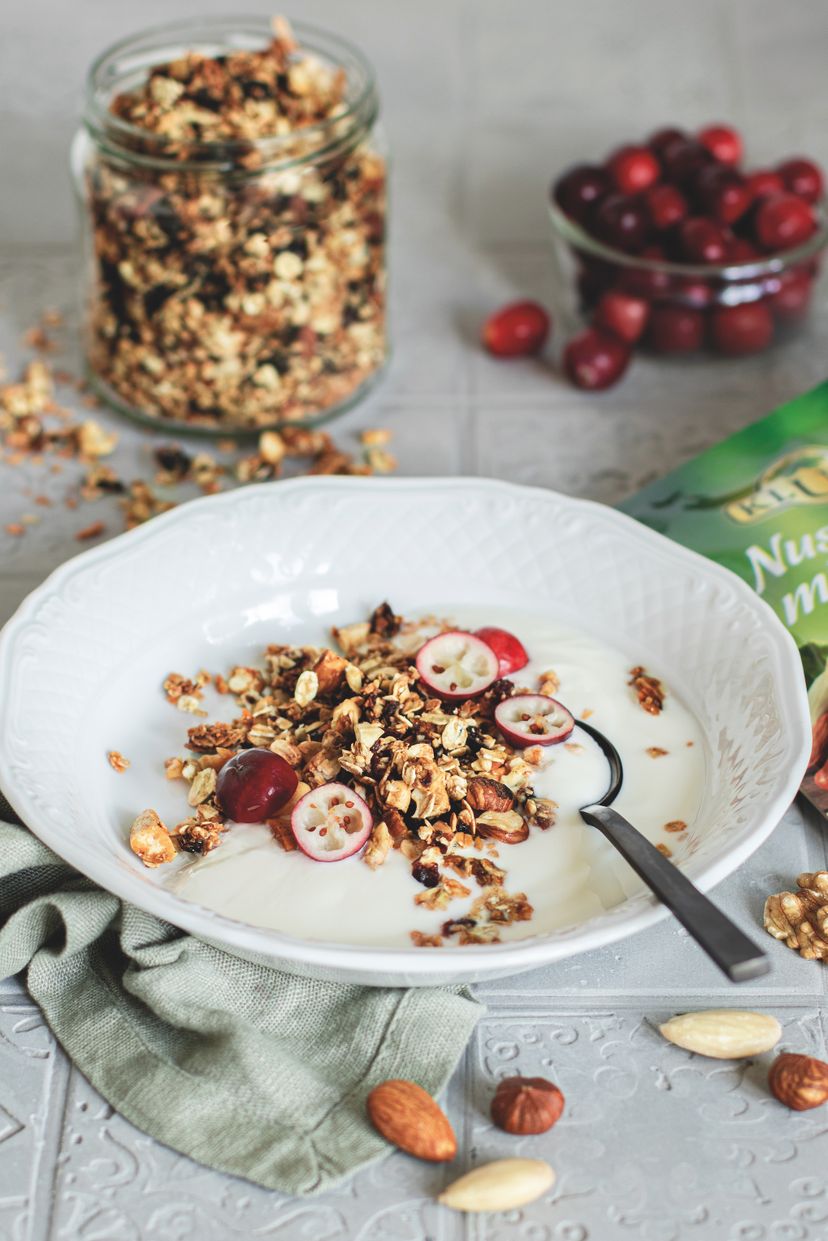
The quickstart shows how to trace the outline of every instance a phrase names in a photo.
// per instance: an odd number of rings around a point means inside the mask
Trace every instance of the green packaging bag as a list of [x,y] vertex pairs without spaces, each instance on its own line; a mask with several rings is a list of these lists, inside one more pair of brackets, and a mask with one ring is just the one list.
[[619,508],[663,534],[711,558],[738,574],[771,606],[798,643],[809,693],[815,745],[801,791],[828,816],[828,476],[828,380],[704,453],[621,504]]

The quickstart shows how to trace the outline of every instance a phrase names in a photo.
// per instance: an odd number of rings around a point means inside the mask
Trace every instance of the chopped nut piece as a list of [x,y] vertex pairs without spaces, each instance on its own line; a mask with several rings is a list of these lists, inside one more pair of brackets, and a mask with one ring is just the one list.
[[130,767],[130,760],[126,759],[119,751],[108,751],[107,757],[110,765],[117,773],[122,773]]
[[665,692],[659,679],[647,674],[642,666],[635,666],[630,673],[630,679],[627,684],[635,690],[639,703],[645,711],[655,715],[659,714],[663,707]]
[[468,783],[466,798],[470,806],[476,811],[489,811],[503,813],[511,811],[514,802],[514,798],[511,789],[507,786],[497,781],[487,777],[473,777]]
[[176,849],[169,832],[155,811],[148,808],[136,817],[131,827],[129,841],[132,850],[148,868],[171,862],[176,855]]
[[384,864],[392,845],[392,838],[385,822],[381,820],[374,826],[363,855],[363,861],[372,869],[377,869]]

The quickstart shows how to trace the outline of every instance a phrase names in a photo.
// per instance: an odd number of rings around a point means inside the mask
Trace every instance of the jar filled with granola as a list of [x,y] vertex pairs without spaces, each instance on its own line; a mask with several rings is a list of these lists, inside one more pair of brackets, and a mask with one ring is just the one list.
[[153,29],[112,46],[91,66],[82,128],[73,147],[73,170],[81,204],[85,239],[84,338],[91,381],[101,397],[123,411],[145,419],[210,431],[234,432],[330,418],[362,397],[385,361],[385,231],[386,167],[373,72],[361,53],[336,36],[279,18],[188,21]]

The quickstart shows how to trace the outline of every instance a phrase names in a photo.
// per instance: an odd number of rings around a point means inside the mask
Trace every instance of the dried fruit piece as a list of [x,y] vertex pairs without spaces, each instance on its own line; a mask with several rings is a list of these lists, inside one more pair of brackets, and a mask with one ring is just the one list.
[[525,667],[529,660],[528,653],[520,640],[513,634],[499,627],[489,626],[476,629],[475,635],[488,645],[498,657],[499,673],[501,677],[506,676]]
[[455,700],[472,698],[484,692],[498,676],[499,660],[490,646],[475,635],[461,631],[449,630],[436,636],[425,643],[416,656],[416,669],[426,686],[444,699]]
[[697,1054],[720,1059],[734,1059],[756,1055],[772,1049],[779,1041],[783,1032],[779,1023],[773,1016],[746,1010],[722,1009],[693,1012],[674,1017],[659,1027],[661,1033],[669,1042]]
[[828,1101],[828,1063],[804,1054],[781,1054],[774,1062],[769,1073],[769,1087],[778,1100],[793,1110],[802,1111],[817,1107]]
[[569,710],[554,698],[538,694],[522,694],[504,699],[495,709],[495,722],[506,739],[514,745],[521,747],[536,745],[547,746],[564,741],[573,731],[575,721]]
[[411,1081],[393,1079],[381,1083],[370,1092],[366,1101],[367,1112],[372,1124],[382,1136],[402,1150],[418,1158],[433,1162],[445,1162],[454,1158],[457,1148],[456,1138],[450,1122],[432,1096],[419,1085]]
[[256,748],[240,752],[222,766],[217,781],[217,798],[224,813],[235,822],[263,822],[277,813],[293,797],[298,781],[297,773],[283,758],[267,749]]
[[453,1209],[470,1212],[510,1210],[536,1200],[555,1183],[555,1173],[546,1161],[516,1158],[499,1160],[475,1168],[447,1187],[438,1197],[438,1202]]
[[370,835],[373,822],[371,812],[365,801],[346,785],[338,782],[329,782],[311,790],[296,803],[291,816],[291,827],[299,848],[309,857],[320,862],[335,862],[351,856],[364,846]]
[[500,1081],[491,1104],[491,1115],[495,1124],[506,1132],[517,1135],[539,1134],[548,1131],[561,1116],[564,1106],[564,1096],[557,1086],[542,1077],[531,1078],[512,1076]]
[[550,318],[543,307],[533,301],[521,301],[505,306],[490,316],[484,325],[482,335],[483,344],[492,355],[503,357],[523,356],[537,353],[545,342],[550,330]]

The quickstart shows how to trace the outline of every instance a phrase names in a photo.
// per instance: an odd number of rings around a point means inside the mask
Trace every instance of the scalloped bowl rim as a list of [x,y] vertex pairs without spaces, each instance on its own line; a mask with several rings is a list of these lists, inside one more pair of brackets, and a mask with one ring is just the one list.
[[[29,796],[16,786],[4,742],[11,722],[0,688],[0,787],[13,809],[40,840],[81,873],[113,894],[207,941],[259,959],[270,958],[301,972],[303,967],[344,978],[377,979],[377,985],[386,985],[390,975],[414,985],[438,977],[445,982],[494,976],[534,968],[616,942],[668,916],[668,911],[651,895],[630,898],[605,913],[551,933],[503,943],[441,948],[438,953],[412,948],[355,945],[302,939],[232,919],[181,897],[166,888],[146,884],[139,875],[119,869],[110,855],[85,854],[82,841],[42,820]],[[546,498],[575,511],[593,513],[623,531],[625,537],[693,567],[697,575],[726,582],[759,621],[773,658],[774,687],[789,724],[792,761],[766,802],[760,823],[744,830],[719,855],[692,872],[697,887],[706,891],[727,877],[769,837],[796,795],[811,748],[810,716],[797,645],[768,605],[731,571],[657,533],[623,513],[594,501],[566,496],[549,489],[472,476],[396,478],[310,476],[261,484],[192,500],[61,564],[25,598],[0,633],[0,687],[5,686],[18,640],[36,611],[86,572],[154,540],[174,526],[185,526],[194,514],[236,505],[278,489],[279,496],[295,491],[458,491]]]

